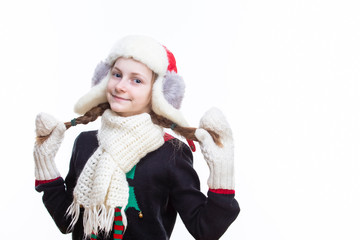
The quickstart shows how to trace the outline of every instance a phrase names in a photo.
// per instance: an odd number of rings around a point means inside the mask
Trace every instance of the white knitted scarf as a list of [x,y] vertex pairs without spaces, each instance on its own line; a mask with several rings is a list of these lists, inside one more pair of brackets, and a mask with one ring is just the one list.
[[152,123],[150,115],[146,113],[128,117],[122,117],[110,110],[106,110],[102,116],[102,124],[98,134],[99,147],[89,159],[79,177],[73,193],[73,202],[68,209],[68,215],[72,215],[71,229],[76,224],[80,214],[80,207],[84,208],[83,222],[85,235],[97,234],[101,230],[109,233],[112,229],[114,218],[115,208],[120,206],[124,225],[127,226],[126,216],[124,210],[128,202],[129,194],[129,189],[126,175],[146,154],[159,148],[164,142],[162,128]]

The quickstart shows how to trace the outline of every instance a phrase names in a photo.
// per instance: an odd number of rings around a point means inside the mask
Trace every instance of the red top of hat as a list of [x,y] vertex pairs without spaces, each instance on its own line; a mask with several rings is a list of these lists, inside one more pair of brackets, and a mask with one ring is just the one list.
[[168,68],[167,70],[171,72],[172,71],[176,72],[177,73],[176,61],[174,56],[172,52],[170,52],[164,45],[163,47],[165,48],[167,55],[169,63]]

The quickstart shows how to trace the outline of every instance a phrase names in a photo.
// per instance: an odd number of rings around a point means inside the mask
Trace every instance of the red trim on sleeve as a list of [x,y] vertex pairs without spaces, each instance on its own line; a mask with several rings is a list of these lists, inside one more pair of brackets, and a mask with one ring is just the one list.
[[35,178],[35,187],[37,187],[39,185],[52,182],[55,181],[61,177],[57,177],[57,178],[49,180],[36,180]]
[[235,190],[221,189],[210,189],[208,190],[214,193],[221,194],[235,194]]

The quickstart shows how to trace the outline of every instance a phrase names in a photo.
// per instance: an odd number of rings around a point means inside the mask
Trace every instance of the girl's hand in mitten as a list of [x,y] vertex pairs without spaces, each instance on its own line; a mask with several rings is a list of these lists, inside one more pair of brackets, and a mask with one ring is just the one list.
[[37,115],[35,123],[36,127],[36,132],[37,140],[34,147],[35,175],[36,180],[51,180],[56,178],[60,176],[59,172],[54,161],[55,156],[62,142],[66,128],[64,123],[58,121],[51,116],[45,113],[41,113]]
[[[210,175],[208,181],[208,185],[210,189],[219,189],[234,190],[234,147],[232,133],[231,129],[223,113],[218,108],[212,108],[206,112],[200,121],[199,128],[196,130],[195,135],[199,141],[202,153],[210,169]],[[207,130],[211,130],[219,135],[222,146],[217,146]]]

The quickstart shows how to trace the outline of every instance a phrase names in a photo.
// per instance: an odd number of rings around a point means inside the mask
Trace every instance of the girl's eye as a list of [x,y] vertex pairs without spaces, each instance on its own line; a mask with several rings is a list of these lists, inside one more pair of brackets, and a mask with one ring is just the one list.
[[122,77],[120,73],[116,73],[113,75],[117,78],[121,78]]
[[138,79],[134,79],[134,82],[138,84],[142,83],[140,82],[142,81]]

